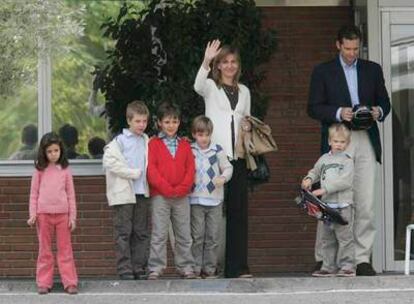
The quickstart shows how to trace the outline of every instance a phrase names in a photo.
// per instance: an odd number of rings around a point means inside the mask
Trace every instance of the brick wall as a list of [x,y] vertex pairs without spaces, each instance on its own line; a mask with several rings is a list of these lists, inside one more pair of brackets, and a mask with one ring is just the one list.
[[313,219],[305,215],[293,204],[293,198],[297,195],[301,178],[311,167],[319,155],[320,134],[319,123],[307,117],[306,108],[310,75],[313,68],[317,63],[331,59],[336,54],[335,39],[338,28],[347,23],[352,23],[352,10],[347,7],[275,7],[263,9],[264,26],[275,29],[278,34],[278,50],[271,62],[266,65],[267,77],[262,88],[272,96],[266,120],[272,127],[280,151],[266,157],[271,167],[272,175],[270,183],[262,186],[251,196],[249,212],[250,216],[249,257],[252,271],[256,273],[295,272],[308,271],[314,266],[313,250],[316,224]]
[[[295,272],[308,271],[313,265],[313,252],[315,221],[304,215],[294,206],[293,199],[297,194],[299,181],[319,155],[319,125],[306,116],[306,103],[309,79],[312,68],[316,63],[329,59],[336,53],[334,43],[336,31],[341,25],[352,21],[351,9],[344,7],[303,8],[297,7],[263,8],[264,26],[278,30],[278,51],[264,68],[268,71],[268,76],[262,88],[272,96],[266,121],[272,126],[280,151],[267,157],[272,173],[271,182],[259,187],[250,195],[249,222],[249,261],[252,273],[266,275],[279,272]],[[115,276],[111,211],[107,206],[104,192],[105,186],[103,177],[75,177],[78,206],[78,228],[73,236],[74,248],[78,271],[81,276]],[[37,253],[37,240],[35,231],[26,226],[30,182],[29,178],[4,178],[0,179],[0,277],[21,277],[34,276]]]

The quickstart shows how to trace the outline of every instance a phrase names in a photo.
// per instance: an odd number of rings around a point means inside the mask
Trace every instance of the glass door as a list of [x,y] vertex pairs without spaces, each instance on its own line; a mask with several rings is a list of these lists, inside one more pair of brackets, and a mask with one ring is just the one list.
[[[384,162],[385,226],[385,262],[386,270],[402,271],[405,251],[405,229],[407,224],[414,223],[414,113],[414,11],[403,12],[391,11],[382,13],[383,63],[385,76],[392,104],[392,111],[387,119],[384,130]],[[414,249],[411,258],[414,259]],[[412,271],[414,268],[414,263],[412,263]]]

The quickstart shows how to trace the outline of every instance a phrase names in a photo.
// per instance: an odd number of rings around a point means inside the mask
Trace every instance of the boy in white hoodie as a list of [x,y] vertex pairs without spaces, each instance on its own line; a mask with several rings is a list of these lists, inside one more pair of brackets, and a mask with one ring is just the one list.
[[140,279],[144,277],[148,259],[149,245],[148,215],[149,211],[149,190],[146,175],[147,171],[148,147],[148,136],[144,133],[148,123],[149,111],[145,104],[140,101],[134,101],[128,104],[126,111],[126,117],[129,128],[124,128],[121,134],[117,135],[104,149],[103,166],[106,172],[106,193],[109,205],[114,208],[114,223],[116,250],[117,272],[121,279],[126,280]]

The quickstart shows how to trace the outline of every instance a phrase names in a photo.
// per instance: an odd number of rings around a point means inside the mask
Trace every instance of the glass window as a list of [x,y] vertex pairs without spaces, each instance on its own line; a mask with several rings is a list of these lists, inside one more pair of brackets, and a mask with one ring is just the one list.
[[0,31],[0,131],[0,160],[27,160],[33,159],[36,152],[37,140],[37,58],[36,54],[30,51],[30,42],[25,40],[25,36],[22,32],[25,28],[19,26],[19,21],[27,19],[28,13],[24,10],[18,15],[16,6],[10,1],[6,0],[0,4],[0,14],[2,22],[2,27]]
[[[103,147],[107,140],[106,120],[103,114],[105,100],[97,88],[99,84],[94,74],[97,67],[104,66],[108,51],[116,42],[104,37],[101,27],[110,17],[116,18],[125,1],[55,0],[34,1],[30,0],[3,0],[0,4],[0,16],[2,20],[2,29],[0,35],[0,131],[0,175],[30,175],[33,169],[33,162],[24,162],[19,160],[31,160],[36,156],[38,137],[51,130],[58,132],[64,140],[68,149],[68,156],[72,161],[76,171],[76,166],[83,166],[83,174],[102,174],[101,163],[92,159],[102,159]],[[132,2],[126,1],[138,8],[144,4],[136,1]]]
[[414,201],[413,197],[414,181],[414,114],[414,25],[392,25],[391,30],[391,66],[392,110],[393,154],[393,171],[394,227],[394,239],[395,237],[394,250],[395,260],[404,260],[405,236],[405,229],[407,225],[413,222],[414,212]]
[[102,159],[104,145],[107,140],[106,123],[103,115],[104,105],[104,98],[97,89],[99,78],[95,79],[95,68],[103,65],[107,56],[106,50],[113,45],[114,42],[102,37],[101,25],[110,17],[116,17],[122,4],[120,1],[73,1],[66,0],[66,6],[74,12],[83,12],[77,16],[83,25],[83,35],[67,40],[68,52],[55,54],[52,59],[52,129],[59,133],[65,144],[67,151],[68,159]]

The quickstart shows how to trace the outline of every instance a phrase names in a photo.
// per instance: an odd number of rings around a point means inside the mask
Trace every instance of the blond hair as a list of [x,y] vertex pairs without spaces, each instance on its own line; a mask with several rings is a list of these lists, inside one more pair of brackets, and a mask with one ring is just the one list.
[[234,55],[238,64],[238,70],[233,80],[233,85],[237,87],[238,87],[238,83],[240,78],[241,72],[241,64],[240,55],[238,49],[234,47],[227,45],[223,45],[218,55],[214,58],[212,70],[212,77],[218,87],[222,87],[223,83],[222,81],[221,72],[218,68],[219,65],[222,61],[225,58],[229,55]]
[[192,134],[195,134],[199,132],[203,133],[206,132],[210,135],[212,134],[213,130],[213,124],[211,120],[207,117],[203,115],[198,115],[200,116],[195,117],[192,123],[192,127],[191,130]]
[[127,105],[126,112],[126,116],[127,120],[131,120],[135,114],[142,115],[146,115],[147,117],[149,116],[149,112],[148,108],[143,101],[136,100],[131,102]]
[[336,136],[340,136],[344,138],[348,142],[350,141],[351,133],[348,127],[341,123],[337,123],[330,126],[328,131],[329,133],[329,140]]

